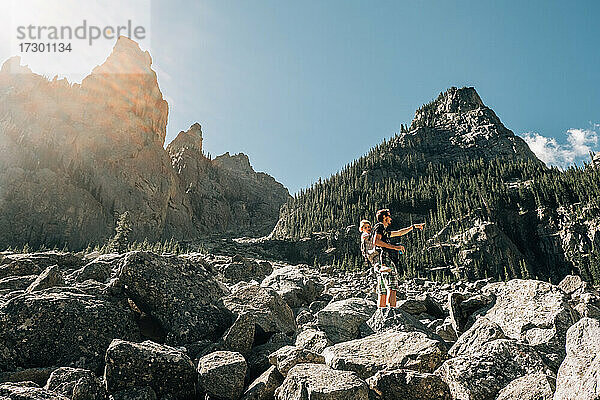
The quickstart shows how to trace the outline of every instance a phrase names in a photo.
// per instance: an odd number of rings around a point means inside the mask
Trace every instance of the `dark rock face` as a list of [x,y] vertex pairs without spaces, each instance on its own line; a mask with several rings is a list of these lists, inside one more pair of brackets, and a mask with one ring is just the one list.
[[196,372],[193,363],[187,355],[171,347],[147,341],[140,343],[135,343],[114,339],[106,351],[106,365],[104,375],[107,387],[110,392],[116,392],[133,387],[150,386],[158,396],[165,396],[170,395],[178,399],[195,399]]
[[167,342],[174,344],[188,343],[207,338],[215,339],[221,336],[231,323],[231,317],[223,308],[216,306],[220,297],[224,294],[224,289],[202,266],[180,257],[171,256],[163,257],[143,252],[132,252],[125,256],[118,274],[120,284],[124,286],[126,293],[140,309],[157,319],[167,334]]
[[185,132],[181,132],[166,148],[171,161],[192,208],[193,215],[196,216],[198,229],[203,232],[218,231],[232,231],[241,237],[241,233],[252,235],[265,235],[269,233],[277,221],[280,206],[290,197],[287,189],[267,174],[253,171],[247,156],[241,153],[233,156],[226,153],[212,160],[206,157],[202,152],[202,133],[200,125],[196,123]]
[[114,337],[137,339],[139,336],[132,312],[119,304],[72,289],[66,289],[55,292],[50,289],[38,292],[19,294],[0,306],[0,368],[9,370],[17,367],[74,366],[86,368],[96,371],[103,365],[104,352]]
[[33,292],[38,291],[52,287],[59,286],[63,285],[65,282],[64,278],[59,269],[58,265],[54,265],[49,267],[45,269],[27,289],[27,292]]
[[[264,234],[271,230],[277,220],[279,208],[289,197],[287,190],[269,175],[252,171],[247,156],[226,154],[215,160],[209,160],[201,154],[201,135],[198,143],[199,124],[192,126],[187,137],[173,142],[167,152],[164,148],[169,107],[160,90],[149,53],[142,51],[136,43],[121,36],[109,57],[79,84],[71,84],[64,79],[50,81],[20,65],[20,58],[9,59],[0,71],[0,248],[12,245],[67,245],[71,248],[83,248],[89,243],[102,242],[112,235],[118,216],[126,211],[131,212],[133,225],[132,240],[188,239],[204,232],[234,230],[239,234]],[[23,204],[36,204],[24,209]]]

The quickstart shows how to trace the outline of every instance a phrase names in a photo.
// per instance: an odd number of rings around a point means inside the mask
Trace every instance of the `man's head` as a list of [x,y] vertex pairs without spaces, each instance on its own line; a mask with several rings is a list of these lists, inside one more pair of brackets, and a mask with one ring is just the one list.
[[359,231],[369,233],[371,230],[371,225],[370,221],[364,219],[360,221]]
[[385,227],[389,226],[392,220],[391,216],[390,211],[389,209],[382,209],[377,211],[376,216],[377,221],[383,223]]

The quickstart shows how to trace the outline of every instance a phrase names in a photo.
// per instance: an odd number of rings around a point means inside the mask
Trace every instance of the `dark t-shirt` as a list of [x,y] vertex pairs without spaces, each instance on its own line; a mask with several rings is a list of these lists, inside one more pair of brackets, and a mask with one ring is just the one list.
[[377,223],[374,228],[374,231],[375,235],[381,235],[381,240],[386,243],[390,243],[390,233],[388,229],[382,224],[384,223]]
[[[377,223],[374,227],[374,235],[381,235],[381,240],[386,243],[391,243],[390,240],[391,239],[390,232],[382,223]],[[380,248],[384,251],[381,251],[382,263],[385,263],[384,254],[390,258],[396,265],[398,262],[398,251],[386,248]]]

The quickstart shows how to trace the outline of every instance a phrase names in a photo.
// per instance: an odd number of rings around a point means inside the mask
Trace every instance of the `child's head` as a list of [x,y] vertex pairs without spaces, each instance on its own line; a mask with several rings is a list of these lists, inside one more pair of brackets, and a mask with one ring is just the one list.
[[371,225],[370,221],[364,219],[360,221],[359,231],[369,233],[371,230]]

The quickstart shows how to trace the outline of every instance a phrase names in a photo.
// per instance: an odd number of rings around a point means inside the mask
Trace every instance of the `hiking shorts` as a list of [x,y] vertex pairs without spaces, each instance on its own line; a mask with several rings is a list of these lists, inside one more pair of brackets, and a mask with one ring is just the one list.
[[389,272],[381,273],[380,275],[386,289],[387,289],[395,291],[398,289],[398,276],[397,271],[395,267],[391,267],[391,271]]

